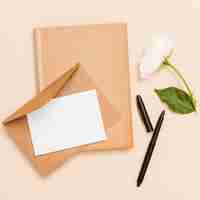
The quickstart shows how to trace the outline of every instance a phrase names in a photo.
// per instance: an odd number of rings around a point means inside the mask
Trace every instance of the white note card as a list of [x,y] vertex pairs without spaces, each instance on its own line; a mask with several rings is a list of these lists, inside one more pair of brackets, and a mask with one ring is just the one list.
[[82,145],[94,143],[101,141],[106,140],[106,136],[105,132],[99,104],[97,95],[95,90],[90,90],[83,92],[74,94],[67,96],[60,97],[53,99],[47,104],[40,108],[28,114],[27,115],[28,123],[35,155],[37,156],[52,152],[63,150],[69,148],[76,147]]

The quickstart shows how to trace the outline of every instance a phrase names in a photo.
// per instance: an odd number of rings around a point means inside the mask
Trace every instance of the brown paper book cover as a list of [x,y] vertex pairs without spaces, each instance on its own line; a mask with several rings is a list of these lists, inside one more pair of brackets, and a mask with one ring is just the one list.
[[[131,110],[131,104],[129,76],[128,42],[127,28],[127,24],[123,23],[115,23],[113,24],[102,24],[90,25],[70,26],[56,27],[36,28],[34,32],[36,45],[36,53],[38,72],[38,89],[41,90],[54,80],[67,69],[67,67],[79,62],[83,68],[105,96],[109,102],[116,110],[119,114],[120,118],[116,124],[107,131],[109,135],[109,139],[105,142],[94,145],[87,146],[84,150],[93,150],[122,149],[126,149],[133,146]],[[71,90],[73,90],[73,84],[71,84]],[[84,148],[79,148],[81,152]]]

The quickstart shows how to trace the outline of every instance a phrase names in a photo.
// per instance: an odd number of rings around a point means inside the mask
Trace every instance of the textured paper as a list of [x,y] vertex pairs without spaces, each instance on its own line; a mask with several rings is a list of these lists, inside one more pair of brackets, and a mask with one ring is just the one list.
[[115,119],[111,126],[105,126],[108,140],[92,145],[88,145],[77,148],[77,153],[93,150],[103,150],[126,149],[133,147],[133,137],[130,94],[129,71],[127,25],[124,23],[114,23],[112,24],[96,24],[90,25],[70,26],[52,27],[36,28],[34,32],[35,33],[37,66],[38,89],[40,91],[62,74],[67,69],[75,63],[79,62],[81,66],[71,81],[67,85],[65,91],[69,92],[73,92],[75,87],[79,89],[83,87],[81,81],[85,80],[83,71],[85,71],[89,78],[94,82],[96,86],[108,100],[111,105],[119,113],[108,116],[108,111],[105,112],[105,121]]
[[30,128],[32,143],[34,148],[34,152],[36,156],[41,155],[48,153],[62,150],[78,146],[87,144],[94,143],[105,140],[106,136],[105,132],[99,104],[96,92],[96,90],[92,90],[88,91],[66,96],[56,98],[52,100],[47,104],[39,109],[27,114],[29,128]]

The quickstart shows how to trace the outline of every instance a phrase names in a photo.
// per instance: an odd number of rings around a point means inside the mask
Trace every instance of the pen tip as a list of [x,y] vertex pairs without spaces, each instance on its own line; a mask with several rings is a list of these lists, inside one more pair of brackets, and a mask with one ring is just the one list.
[[141,97],[142,96],[138,95],[136,97],[137,100],[141,99]]
[[141,181],[137,181],[137,187],[140,187],[141,183]]
[[164,109],[161,113],[161,115],[165,115],[165,111]]

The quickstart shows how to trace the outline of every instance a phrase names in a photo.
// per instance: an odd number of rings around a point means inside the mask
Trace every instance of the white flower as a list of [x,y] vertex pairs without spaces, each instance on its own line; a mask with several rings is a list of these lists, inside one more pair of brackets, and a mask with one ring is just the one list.
[[150,75],[158,69],[164,61],[166,57],[170,56],[174,48],[173,42],[166,36],[156,36],[158,37],[153,37],[149,45],[144,51],[144,52],[139,68],[140,72],[140,76],[142,79],[146,79],[150,77]]

